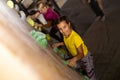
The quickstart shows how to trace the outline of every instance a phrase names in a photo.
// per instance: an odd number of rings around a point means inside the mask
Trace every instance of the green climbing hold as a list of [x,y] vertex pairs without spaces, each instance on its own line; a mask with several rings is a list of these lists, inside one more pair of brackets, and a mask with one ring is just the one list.
[[45,48],[47,47],[47,43],[46,36],[44,33],[33,30],[30,32],[30,33],[37,42],[37,43]]

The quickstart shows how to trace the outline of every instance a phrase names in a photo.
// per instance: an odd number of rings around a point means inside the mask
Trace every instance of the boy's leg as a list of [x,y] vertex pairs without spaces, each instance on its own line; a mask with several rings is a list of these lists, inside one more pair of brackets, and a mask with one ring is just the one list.
[[102,11],[97,2],[98,1],[91,0],[91,2],[89,3],[91,7],[91,8],[96,15],[97,16],[103,17],[104,15],[103,11]]
[[83,64],[85,67],[85,69],[89,78],[91,79],[89,80],[96,80],[95,75],[93,61],[93,57],[90,52],[87,53],[89,54],[82,59],[82,60],[84,63]]

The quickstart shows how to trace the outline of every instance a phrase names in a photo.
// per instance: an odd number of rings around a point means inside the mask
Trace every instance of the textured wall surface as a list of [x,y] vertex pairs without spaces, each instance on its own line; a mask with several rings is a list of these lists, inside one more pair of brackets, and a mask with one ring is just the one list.
[[82,77],[62,63],[60,58],[56,55],[50,47],[44,48],[38,45],[29,33],[32,28],[24,21],[22,21],[17,13],[14,9],[9,8],[6,4],[4,0],[0,0],[0,76],[0,80],[82,80]]

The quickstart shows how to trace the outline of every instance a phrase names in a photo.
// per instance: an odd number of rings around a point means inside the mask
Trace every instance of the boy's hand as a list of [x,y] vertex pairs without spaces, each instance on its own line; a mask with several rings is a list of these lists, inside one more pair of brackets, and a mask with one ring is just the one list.
[[52,44],[52,46],[53,48],[61,46],[65,45],[64,44],[63,42],[60,42]]
[[59,43],[54,43],[53,45],[52,43],[52,48],[55,48],[59,46]]
[[35,22],[35,26],[42,27],[44,25],[36,23]]
[[73,58],[69,60],[66,60],[70,63],[68,65],[72,67],[74,67],[76,63],[76,58]]

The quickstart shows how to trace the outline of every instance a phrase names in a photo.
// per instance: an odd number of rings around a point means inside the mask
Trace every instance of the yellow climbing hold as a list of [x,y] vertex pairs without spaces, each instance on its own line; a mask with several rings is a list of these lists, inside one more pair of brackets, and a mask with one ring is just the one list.
[[13,1],[9,0],[7,1],[7,5],[11,8],[14,8],[14,4]]
[[32,26],[34,26],[35,23],[34,22],[30,17],[26,17],[28,18],[26,19],[28,23]]
[[51,36],[48,34],[46,34],[46,39],[49,41],[51,41]]

